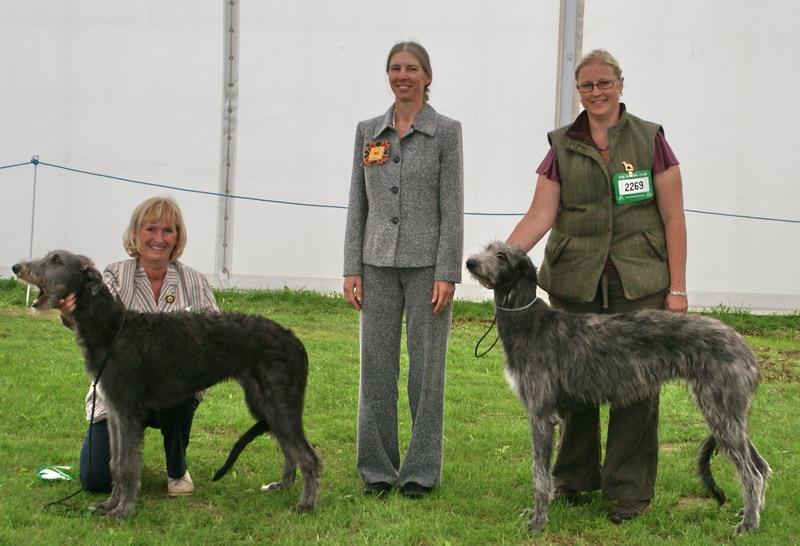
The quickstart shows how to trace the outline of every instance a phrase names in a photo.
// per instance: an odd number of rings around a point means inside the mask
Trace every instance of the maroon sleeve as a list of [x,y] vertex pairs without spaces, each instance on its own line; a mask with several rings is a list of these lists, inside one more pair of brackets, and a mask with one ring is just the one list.
[[560,183],[560,174],[557,159],[553,148],[551,147],[545,157],[536,171],[537,174],[544,175],[549,179]]
[[[655,146],[653,175],[666,171],[669,167],[680,164],[671,148],[667,142],[663,132],[659,131],[656,135],[655,140]],[[544,175],[549,179],[560,183],[560,172],[556,156],[553,148],[551,147],[536,171],[537,174]]]
[[658,131],[655,138],[655,143],[654,164],[652,174],[654,175],[665,171],[670,167],[674,165],[679,165],[679,163],[667,141],[662,131]]

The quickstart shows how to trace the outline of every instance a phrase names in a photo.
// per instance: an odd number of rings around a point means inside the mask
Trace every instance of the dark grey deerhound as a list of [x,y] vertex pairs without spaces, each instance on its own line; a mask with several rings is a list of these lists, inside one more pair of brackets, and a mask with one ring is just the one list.
[[271,432],[280,444],[285,459],[282,478],[265,489],[278,490],[293,485],[298,465],[303,475],[302,495],[293,510],[306,513],[315,507],[322,464],[304,434],[302,416],[308,367],[307,355],[303,345],[291,331],[264,317],[230,313],[142,313],[125,310],[104,285],[101,274],[89,259],[59,249],[38,260],[13,265],[12,270],[18,277],[39,288],[40,293],[33,306],[39,310],[57,308],[61,299],[74,292],[76,299],[73,315],[78,339],[84,354],[86,371],[93,380],[97,379],[107,401],[113,488],[109,499],[92,507],[96,512],[124,518],[133,512],[140,483],[144,418],[150,410],[172,406],[196,392],[229,378],[235,379],[242,386],[250,413],[258,421],[236,443],[227,461],[213,479],[222,477],[248,443],[265,432]]
[[689,385],[711,433],[701,446],[697,462],[701,480],[721,506],[725,501],[725,495],[713,480],[709,460],[717,446],[733,461],[743,487],[744,508],[734,532],[752,531],[758,527],[770,468],[748,437],[748,419],[752,399],[759,380],[759,368],[755,355],[740,335],[719,321],[706,317],[653,310],[604,315],[569,313],[554,309],[537,298],[537,270],[527,255],[517,245],[495,242],[467,260],[466,265],[473,277],[483,285],[494,290],[497,327],[504,348],[506,379],[528,412],[532,441],[535,509],[523,511],[523,516],[532,516],[527,525],[531,532],[537,532],[547,524],[553,484],[550,462],[558,409],[567,404],[599,405],[605,403],[624,407],[641,396],[657,393],[664,381],[685,380]]

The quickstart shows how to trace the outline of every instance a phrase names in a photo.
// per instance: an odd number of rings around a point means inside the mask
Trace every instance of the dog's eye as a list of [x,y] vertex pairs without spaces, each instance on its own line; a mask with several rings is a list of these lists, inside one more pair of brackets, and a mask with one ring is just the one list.
[[62,262],[57,254],[52,257],[52,262],[54,263],[59,264]]
[[498,260],[504,263],[508,263],[508,259],[506,255],[503,253],[498,253],[497,256]]

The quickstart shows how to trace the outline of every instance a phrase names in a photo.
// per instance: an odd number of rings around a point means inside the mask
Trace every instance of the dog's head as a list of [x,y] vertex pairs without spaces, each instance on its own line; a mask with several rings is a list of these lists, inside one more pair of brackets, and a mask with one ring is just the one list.
[[87,291],[94,295],[98,293],[103,285],[102,275],[94,266],[91,260],[84,256],[76,255],[64,250],[59,250],[51,252],[41,259],[24,262],[12,266],[12,270],[17,277],[39,288],[39,295],[33,304],[34,309],[42,311],[58,307],[61,300],[73,293],[80,295]]
[[494,241],[487,245],[483,251],[470,256],[466,262],[466,266],[470,273],[480,284],[490,289],[507,291],[518,280],[531,278],[536,283],[536,268],[528,256],[518,245]]

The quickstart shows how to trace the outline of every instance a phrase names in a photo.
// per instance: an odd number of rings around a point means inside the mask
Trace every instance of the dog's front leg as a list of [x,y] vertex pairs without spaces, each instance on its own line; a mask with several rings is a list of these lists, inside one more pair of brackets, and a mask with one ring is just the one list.
[[[115,416],[110,413],[107,420],[107,425],[109,440],[109,452],[110,456],[109,467],[113,469],[113,461],[118,458],[117,447],[119,444],[119,425]],[[106,515],[116,508],[119,503],[120,497],[120,490],[113,485],[117,482],[113,478],[112,472],[112,493],[105,501],[91,506],[90,509],[96,513],[102,515]]]
[[552,494],[553,483],[550,465],[554,433],[554,426],[552,420],[530,411],[529,416],[529,422],[531,430],[533,487],[535,509],[527,509],[520,515],[526,517],[533,515],[526,525],[530,533],[540,532],[548,522],[548,509]]
[[136,499],[140,484],[141,467],[142,463],[141,448],[144,428],[142,423],[137,419],[109,417],[109,435],[111,459],[110,468],[113,483],[111,495],[108,500],[95,507],[98,512],[121,518],[125,518],[134,512]]

